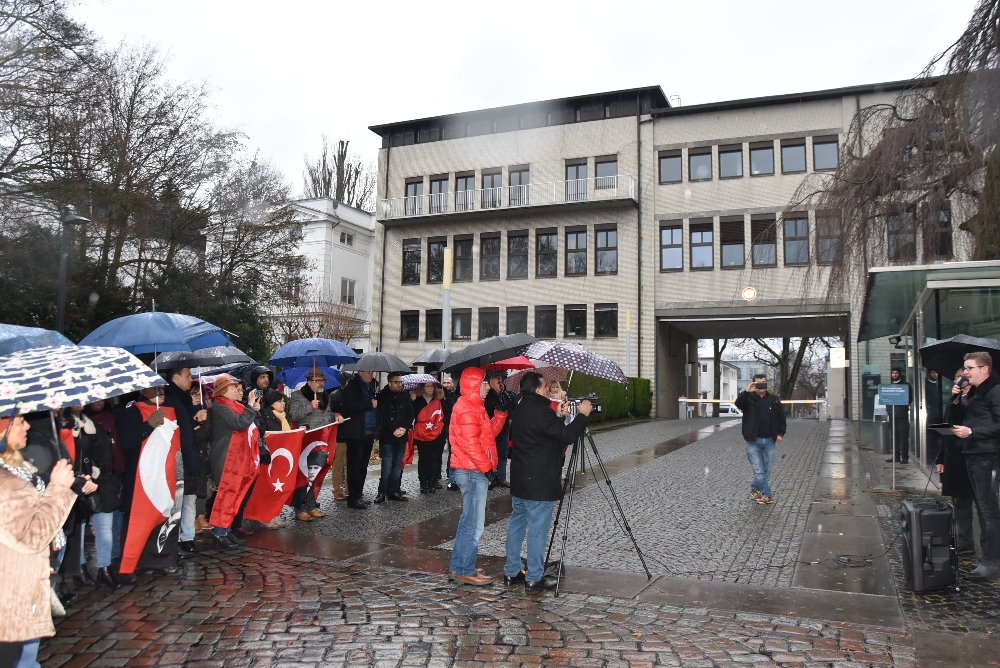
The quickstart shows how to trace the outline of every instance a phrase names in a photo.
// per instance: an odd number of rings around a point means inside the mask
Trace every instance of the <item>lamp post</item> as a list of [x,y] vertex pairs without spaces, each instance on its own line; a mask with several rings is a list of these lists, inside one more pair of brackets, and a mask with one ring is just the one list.
[[64,332],[66,288],[68,255],[68,225],[74,225],[85,224],[92,221],[87,218],[74,214],[71,206],[67,205],[63,208],[61,220],[62,229],[57,306],[57,317],[56,330],[60,333]]

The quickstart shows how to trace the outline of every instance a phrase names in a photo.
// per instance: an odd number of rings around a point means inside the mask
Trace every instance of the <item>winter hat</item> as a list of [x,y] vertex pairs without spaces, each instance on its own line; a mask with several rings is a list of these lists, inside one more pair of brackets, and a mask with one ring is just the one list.
[[287,400],[286,399],[285,395],[275,390],[269,390],[264,398],[264,402],[265,406],[270,407],[274,403],[279,400],[283,401]]
[[237,386],[241,385],[238,381],[228,374],[221,374],[215,378],[213,392],[213,398],[220,398],[230,386]]

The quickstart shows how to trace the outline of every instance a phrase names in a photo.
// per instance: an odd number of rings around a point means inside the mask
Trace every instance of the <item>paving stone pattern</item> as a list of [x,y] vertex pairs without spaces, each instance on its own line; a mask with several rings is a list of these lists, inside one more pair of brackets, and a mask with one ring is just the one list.
[[105,589],[90,590],[57,625],[57,637],[42,642],[39,659],[47,667],[142,666],[208,668],[244,666],[372,666],[377,668],[502,666],[691,667],[766,665],[809,668],[914,668],[913,641],[904,631],[765,615],[721,613],[701,608],[682,608],[599,596],[526,594],[520,589],[462,587],[448,584],[444,576],[364,567],[346,563],[246,548],[241,555],[202,553],[186,562],[179,576],[141,576],[138,583],[111,593]]
[[[764,507],[749,500],[749,485],[752,474],[738,426],[728,428],[644,465],[612,477],[613,484],[652,573],[777,586],[790,586],[826,441],[828,423],[811,420],[790,420],[785,441],[779,445],[771,480],[777,501]],[[632,546],[612,515],[604,483],[579,490],[574,501],[566,561],[570,565],[639,572],[643,570]],[[480,554],[504,556],[507,521],[489,524],[480,542]],[[451,543],[440,546],[450,550]]]

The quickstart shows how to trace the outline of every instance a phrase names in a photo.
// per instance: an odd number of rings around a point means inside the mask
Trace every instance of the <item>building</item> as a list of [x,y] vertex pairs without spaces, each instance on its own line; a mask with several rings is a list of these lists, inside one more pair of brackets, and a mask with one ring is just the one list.
[[[725,360],[720,360],[720,394],[716,398],[714,392],[714,357],[700,357],[699,362],[698,386],[700,399],[709,400],[719,399],[722,403],[730,403],[734,401],[739,393],[745,386],[740,386],[738,382],[739,374],[739,368],[732,363]],[[710,412],[702,409],[700,414],[718,414],[713,411]]]
[[[655,413],[675,418],[702,338],[841,336],[853,356],[859,328],[860,300],[827,298],[824,267],[842,254],[839,215],[802,206],[785,213],[804,179],[819,178],[837,168],[843,139],[859,109],[890,101],[909,82],[899,82],[674,108],[659,87],[640,88],[372,126],[380,138],[373,346],[409,359],[440,342],[443,327],[450,327],[454,346],[495,334],[526,331],[540,338],[579,341],[653,382]],[[919,227],[911,223],[894,231],[896,245],[909,253],[881,264],[924,262]],[[453,248],[452,322],[441,323],[441,287],[444,247]],[[848,389],[851,416],[860,414],[860,365],[853,365]],[[866,345],[870,358],[889,365],[888,342]],[[948,234],[964,234],[947,219]]]

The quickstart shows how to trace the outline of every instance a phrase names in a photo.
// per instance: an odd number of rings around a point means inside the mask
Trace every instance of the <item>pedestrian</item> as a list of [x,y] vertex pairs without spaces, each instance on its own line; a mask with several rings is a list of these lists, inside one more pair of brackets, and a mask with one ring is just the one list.
[[190,392],[192,405],[194,410],[193,422],[194,438],[199,460],[199,475],[195,481],[193,490],[187,490],[196,495],[196,513],[194,528],[196,532],[210,530],[212,528],[206,517],[207,511],[206,504],[210,494],[210,459],[209,455],[212,425],[211,414],[211,390],[205,391],[200,379],[198,383],[193,385]]
[[[567,425],[564,420],[567,405],[563,403],[556,412],[551,410],[548,389],[539,373],[528,372],[523,374],[520,383],[521,398],[511,432],[512,441],[510,481],[512,500],[512,513],[509,521],[506,542],[507,562],[504,569],[504,585],[525,584],[527,590],[546,590],[556,587],[556,580],[544,577],[544,554],[551,524],[554,502],[562,497],[563,444],[574,442],[584,434],[592,405],[589,400],[580,401],[575,419]],[[521,551],[527,532],[527,571],[521,569]]]
[[786,418],[780,399],[769,391],[765,374],[755,374],[751,382],[745,390],[738,395],[734,403],[743,413],[742,420],[742,434],[746,443],[746,453],[754,474],[750,495],[759,505],[772,503],[774,494],[769,482],[769,478],[774,462],[776,444],[782,442],[786,429]]
[[348,507],[360,510],[367,509],[368,505],[364,500],[364,485],[375,437],[377,402],[373,385],[373,373],[369,371],[358,371],[343,388],[341,408],[346,421],[338,429],[347,446],[347,459]]
[[913,398],[912,388],[909,383],[903,380],[902,371],[897,368],[891,370],[890,375],[891,385],[905,385],[908,393],[908,404],[902,405],[889,405],[889,415],[894,441],[894,453],[893,458],[887,459],[886,463],[891,463],[894,459],[895,463],[908,464],[910,427],[909,418],[909,404],[912,404]]
[[[956,553],[961,554],[975,554],[973,532],[973,515],[974,491],[969,477],[961,440],[953,435],[946,435],[941,438],[942,446],[935,461],[941,482],[941,494],[952,497],[956,526]],[[972,386],[964,375],[964,369],[955,373],[951,399],[946,409],[947,422],[954,425],[963,423],[965,416],[969,394]],[[985,533],[981,533],[981,544],[985,551]]]
[[435,474],[440,475],[445,440],[443,399],[445,395],[442,386],[429,382],[422,386],[422,391],[413,401],[413,409],[415,417],[413,436],[418,455],[418,476],[420,483],[420,492],[424,494],[435,493],[437,488]]
[[173,408],[176,415],[180,435],[183,475],[177,486],[182,496],[180,527],[178,539],[180,556],[185,557],[193,555],[195,551],[194,545],[195,527],[197,511],[197,496],[195,492],[201,473],[201,463],[194,435],[194,427],[206,419],[207,411],[195,407],[191,400],[192,377],[188,367],[170,370],[166,375],[168,383],[164,389],[164,405]]
[[409,432],[413,425],[414,417],[414,407],[408,393],[403,389],[402,372],[392,372],[388,374],[387,384],[377,395],[377,415],[379,450],[381,461],[381,473],[377,495],[374,501],[377,505],[387,499],[397,501],[406,501],[400,486],[403,463]]
[[492,583],[493,578],[485,575],[476,568],[479,541],[484,530],[486,497],[491,478],[496,480],[497,457],[495,439],[500,432],[507,414],[498,406],[491,421],[487,414],[483,403],[487,387],[484,383],[485,371],[477,368],[466,368],[460,378],[461,395],[453,409],[449,435],[452,450],[451,463],[454,468],[452,475],[462,494],[462,508],[449,567],[449,579],[474,586],[484,586]]
[[[493,418],[496,408],[502,401],[509,407],[514,405],[504,386],[502,376],[499,372],[489,375],[489,390],[484,401],[485,408],[489,417]],[[510,437],[510,421],[505,419],[501,431],[495,439],[498,457],[497,471],[499,480],[498,485],[507,488],[511,487],[507,477],[508,448]],[[508,411],[508,418],[511,416]]]
[[324,373],[318,369],[312,369],[306,376],[306,383],[298,390],[293,392],[289,414],[290,420],[307,429],[315,429],[331,424],[337,420],[330,408],[330,394],[324,389],[326,380]]
[[[450,491],[460,491],[458,485],[452,480],[451,449],[449,433],[451,417],[454,406],[459,396],[457,391],[454,386],[454,381],[450,373],[442,372],[441,379],[442,387],[445,395],[443,401],[445,423],[444,432],[448,449],[448,456],[445,462],[446,466],[446,476],[448,481],[447,488]],[[436,479],[435,488],[440,489],[440,472],[436,472],[435,481]]]
[[274,380],[274,374],[267,366],[259,365],[253,368],[249,375],[250,384],[246,389],[245,395],[248,399],[253,392],[262,400],[264,396],[271,387]]
[[[337,433],[335,453],[330,469],[332,492],[335,500],[347,500],[346,469],[347,447],[342,428],[338,428]],[[343,384],[330,392],[330,410],[336,414],[343,414]],[[352,375],[345,372],[341,376],[342,382],[346,384]]]
[[68,460],[61,459],[51,468],[47,486],[19,453],[27,441],[28,424],[22,416],[0,418],[0,561],[2,565],[4,594],[0,599],[0,666],[38,666],[37,655],[41,638],[54,636],[50,588],[50,546],[59,540],[63,526],[77,497],[71,489],[76,477]]
[[[258,423],[261,441],[261,464],[268,464],[270,459],[270,451],[265,457],[264,453],[267,449],[265,433],[274,432],[290,431],[292,427],[285,410],[286,402],[286,396],[278,391],[269,389],[265,391],[261,406],[261,414]],[[279,517],[275,517],[268,522],[264,523],[264,527],[271,529],[279,529],[286,526],[285,522]],[[244,508],[252,493],[252,487],[245,497],[243,506]]]
[[[85,536],[88,526],[94,527],[92,520],[96,507],[94,496],[100,489],[94,482],[92,488],[96,486],[91,493],[79,494],[69,519],[64,527],[67,538],[67,546],[65,554],[61,555],[60,573],[70,576],[78,584],[86,586],[94,586],[96,582],[87,569],[84,547]],[[77,479],[92,480],[88,448],[92,436],[96,437],[97,428],[95,423],[83,414],[83,406],[64,409],[61,416],[63,427],[61,434],[63,443],[67,445]],[[110,514],[107,529],[111,529]],[[107,545],[110,549],[110,535]]]
[[1000,577],[1000,512],[994,480],[997,476],[1000,459],[1000,389],[997,376],[992,373],[992,356],[984,350],[965,354],[963,373],[972,386],[961,425],[952,427],[952,433],[963,441],[963,446],[969,478],[972,484],[980,525],[981,533],[985,540],[982,558],[976,568],[968,574],[968,578],[996,580]]

